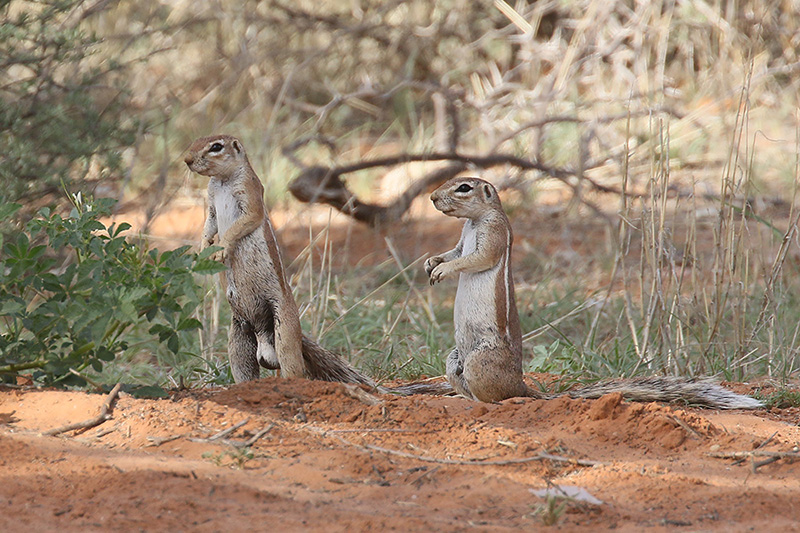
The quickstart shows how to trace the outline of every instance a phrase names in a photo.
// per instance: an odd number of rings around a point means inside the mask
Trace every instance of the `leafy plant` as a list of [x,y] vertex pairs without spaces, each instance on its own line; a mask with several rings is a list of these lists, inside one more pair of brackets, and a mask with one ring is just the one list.
[[782,389],[769,394],[756,393],[754,396],[759,399],[762,400],[767,408],[774,408],[783,409],[795,407],[800,407],[800,391],[794,390]]
[[567,499],[553,496],[548,496],[545,502],[534,507],[531,516],[538,517],[544,526],[553,526],[559,523],[566,509],[568,501]]
[[119,62],[96,60],[92,57],[101,40],[84,29],[84,17],[75,15],[83,9],[88,14],[102,7],[98,4],[88,6],[86,0],[46,0],[38,2],[0,2],[0,54],[3,58],[0,70],[0,140],[3,146],[3,156],[0,160],[0,200],[30,199],[58,191],[61,182],[77,178],[85,182],[107,180],[120,163],[119,149],[133,145],[136,127],[133,122],[124,120],[125,99],[121,88],[115,87],[115,73],[122,68]]
[[[200,254],[189,254],[187,246],[170,251],[147,250],[125,238],[122,233],[131,226],[125,223],[106,227],[98,218],[108,215],[114,201],[108,198],[86,203],[77,195],[72,197],[73,207],[67,218],[44,208],[14,240],[3,245],[0,260],[0,376],[7,379],[26,371],[33,371],[33,377],[37,382],[85,385],[85,380],[69,370],[81,371],[90,367],[97,372],[128,347],[126,335],[134,329],[145,329],[150,338],[156,338],[175,354],[181,349],[182,335],[202,326],[193,315],[203,297],[193,275],[217,272],[225,268],[208,257],[214,251],[211,247]],[[11,215],[20,206],[5,204],[0,207],[0,214]]]
[[226,465],[226,459],[230,459],[228,466],[239,470],[243,469],[247,462],[253,459],[255,456],[250,447],[244,447],[242,448],[234,448],[230,450],[222,451],[217,453],[211,452],[204,452],[202,455],[203,458],[207,459],[219,467]]

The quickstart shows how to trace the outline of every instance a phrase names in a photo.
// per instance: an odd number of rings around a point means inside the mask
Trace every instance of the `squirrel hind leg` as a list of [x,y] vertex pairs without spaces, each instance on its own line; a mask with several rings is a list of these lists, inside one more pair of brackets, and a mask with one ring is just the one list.
[[233,376],[236,383],[258,379],[260,375],[260,371],[257,358],[257,351],[258,347],[256,337],[251,327],[244,321],[236,317],[232,317],[228,341],[228,352],[230,365]]
[[485,402],[493,402],[515,397],[536,397],[524,383],[520,365],[516,363],[517,359],[507,346],[496,346],[478,347],[465,358],[464,370],[463,375],[468,387],[475,399]]
[[463,361],[457,349],[454,349],[448,356],[446,362],[446,376],[448,381],[454,390],[459,394],[469,399],[476,399],[470,390],[464,372]]

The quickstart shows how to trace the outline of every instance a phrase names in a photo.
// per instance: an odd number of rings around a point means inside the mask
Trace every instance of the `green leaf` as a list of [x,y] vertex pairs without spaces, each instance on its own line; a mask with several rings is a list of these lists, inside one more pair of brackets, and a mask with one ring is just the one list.
[[225,249],[220,246],[213,245],[204,249],[196,255],[198,260],[210,258],[209,257],[213,254],[218,251]]
[[100,360],[108,362],[115,360],[115,354],[107,348],[103,346],[97,350],[97,356]]
[[148,331],[150,334],[162,336],[163,334],[162,342],[167,336],[173,332],[172,328],[162,324],[154,324]]
[[4,203],[0,205],[0,220],[8,219],[22,207],[20,204],[12,203]]
[[11,299],[2,302],[0,306],[0,315],[4,316],[15,315],[22,313],[26,309],[26,304],[20,299]]
[[112,224],[112,228],[113,230],[111,233],[113,237],[115,237],[119,236],[122,232],[126,231],[132,227],[130,223],[125,222],[121,222],[118,226],[114,227]]
[[180,342],[178,336],[175,334],[171,335],[167,341],[167,346],[170,351],[176,355],[180,348]]
[[222,263],[208,259],[201,259],[196,261],[192,269],[193,272],[200,275],[212,275],[227,270],[227,267]]
[[176,328],[179,331],[184,331],[198,329],[202,329],[202,323],[195,318],[186,318],[179,321],[179,322]]

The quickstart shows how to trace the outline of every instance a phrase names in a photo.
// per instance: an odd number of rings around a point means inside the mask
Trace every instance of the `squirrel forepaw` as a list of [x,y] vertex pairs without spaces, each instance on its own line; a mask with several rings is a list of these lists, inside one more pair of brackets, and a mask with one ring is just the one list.
[[424,265],[424,269],[427,275],[430,277],[433,270],[437,266],[443,262],[442,258],[439,256],[434,256],[425,260]]
[[440,263],[431,271],[429,275],[430,279],[430,285],[434,285],[435,283],[440,281],[444,278],[451,273],[449,267],[447,263]]
[[224,250],[220,250],[215,252],[210,256],[210,260],[222,263],[226,262],[225,261],[226,255]]
[[222,247],[222,250],[217,251],[211,255],[211,259],[220,263],[224,263],[228,255],[228,243],[223,240],[219,240],[221,241],[216,245]]

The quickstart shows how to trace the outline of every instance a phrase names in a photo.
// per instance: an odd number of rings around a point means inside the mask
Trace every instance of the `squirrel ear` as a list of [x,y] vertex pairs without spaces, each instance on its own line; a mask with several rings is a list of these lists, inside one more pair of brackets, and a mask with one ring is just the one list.
[[492,198],[492,194],[491,187],[488,185],[484,185],[484,193],[487,200],[491,199]]
[[243,152],[242,151],[242,147],[238,140],[233,140],[232,147],[239,153]]

